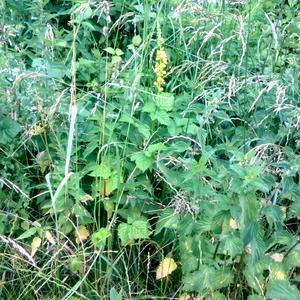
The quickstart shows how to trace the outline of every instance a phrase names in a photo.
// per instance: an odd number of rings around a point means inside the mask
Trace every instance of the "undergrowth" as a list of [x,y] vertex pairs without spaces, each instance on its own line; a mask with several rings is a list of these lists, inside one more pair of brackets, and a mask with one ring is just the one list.
[[0,266],[0,299],[111,299],[215,299],[277,299],[300,300],[299,283],[300,252],[299,235],[300,195],[300,112],[299,100],[300,6],[297,0],[194,1],[190,0],[113,0],[107,1],[85,0],[1,0],[0,48]]

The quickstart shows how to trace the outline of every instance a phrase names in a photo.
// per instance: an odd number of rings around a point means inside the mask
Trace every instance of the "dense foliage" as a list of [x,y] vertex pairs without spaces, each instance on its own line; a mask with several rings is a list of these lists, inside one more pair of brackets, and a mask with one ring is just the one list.
[[150,0],[1,0],[0,49],[0,233],[0,299],[207,299],[271,299],[300,300],[299,284],[300,250],[300,103],[299,99],[300,59],[300,3],[296,0],[248,0],[242,1]]

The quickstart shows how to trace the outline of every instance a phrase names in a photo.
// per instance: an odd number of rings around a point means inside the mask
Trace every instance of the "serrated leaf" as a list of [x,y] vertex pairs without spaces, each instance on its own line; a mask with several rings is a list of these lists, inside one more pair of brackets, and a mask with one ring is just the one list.
[[82,268],[82,261],[77,258],[73,258],[70,263],[70,267],[71,271],[75,273],[80,271]]
[[138,168],[143,172],[144,172],[152,166],[154,159],[151,157],[146,156],[145,152],[141,151],[139,152],[137,152],[133,154],[132,153],[131,160],[135,161],[137,168]]
[[137,239],[145,239],[149,237],[150,233],[149,228],[148,230],[148,225],[147,221],[141,220],[136,220],[132,224],[120,223],[118,227],[118,235],[121,240],[121,245],[125,245],[132,242]]
[[100,165],[96,165],[92,168],[92,172],[88,175],[90,176],[95,177],[100,177],[104,179],[108,179],[111,175],[111,170],[109,166],[105,163],[101,163]]
[[19,132],[21,131],[21,127],[18,122],[10,118],[1,116],[0,119],[0,143],[5,144],[6,144],[12,141],[12,139],[16,137]]
[[177,269],[177,265],[173,258],[171,258],[167,257],[163,259],[156,270],[156,279],[158,280],[162,278],[166,277],[171,274],[171,273]]
[[173,109],[174,105],[174,95],[170,93],[162,93],[157,95],[156,94],[155,100],[157,107],[161,110],[166,111],[170,111]]
[[34,237],[31,244],[31,256],[33,257],[38,249],[41,245],[41,244],[42,241],[40,237]]
[[285,280],[272,280],[270,281],[269,281],[266,287],[266,294],[267,298],[274,299],[276,298],[282,300],[299,300],[300,298],[300,293],[296,286],[289,283],[289,281]]
[[216,290],[227,286],[232,283],[233,279],[233,275],[229,269],[225,268],[218,270],[214,269],[214,268],[207,265],[200,265],[199,270],[188,274],[183,278],[184,286],[184,290],[189,291],[193,291],[197,292],[202,293],[209,291]]
[[94,232],[91,238],[92,242],[96,247],[100,248],[105,246],[107,238],[111,236],[110,231],[106,228],[101,228],[96,232]]

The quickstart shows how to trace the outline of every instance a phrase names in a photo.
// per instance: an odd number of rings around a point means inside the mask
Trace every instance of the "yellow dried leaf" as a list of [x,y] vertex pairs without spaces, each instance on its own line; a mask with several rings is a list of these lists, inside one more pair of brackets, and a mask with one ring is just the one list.
[[31,256],[33,257],[40,246],[42,241],[40,237],[34,237],[31,244]]
[[158,280],[162,278],[166,277],[172,273],[177,268],[177,264],[175,263],[174,259],[168,257],[164,259],[163,259],[160,264],[156,270],[156,279]]
[[49,242],[54,245],[55,244],[55,240],[54,237],[53,237],[51,232],[47,230],[45,233],[45,237],[48,241]]
[[90,234],[89,232],[85,226],[82,225],[78,227],[76,231],[76,237],[77,235],[76,242],[79,243],[81,241],[86,241]]
[[93,199],[91,195],[87,194],[86,194],[82,196],[81,195],[80,200],[81,202],[86,203],[89,201],[92,201]]
[[237,221],[235,219],[231,218],[230,220],[230,224],[229,222],[231,228],[235,230],[239,228]]

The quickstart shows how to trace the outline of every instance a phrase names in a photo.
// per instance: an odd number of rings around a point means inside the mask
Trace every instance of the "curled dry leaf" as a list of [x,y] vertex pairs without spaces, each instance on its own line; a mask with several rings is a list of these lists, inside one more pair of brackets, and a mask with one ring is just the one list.
[[177,264],[175,263],[174,259],[168,257],[164,259],[163,259],[160,264],[156,270],[156,279],[158,280],[162,278],[166,277],[172,273],[177,268]]

